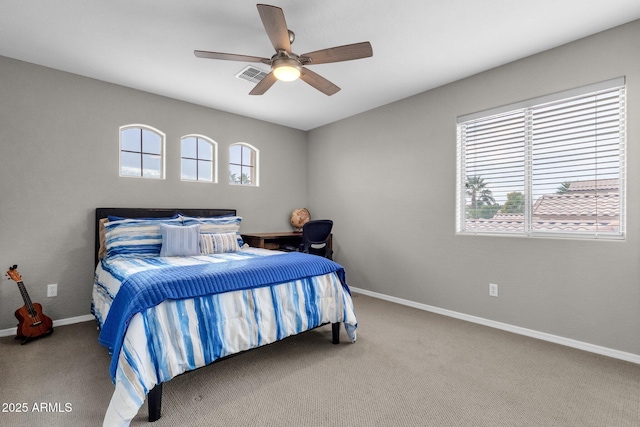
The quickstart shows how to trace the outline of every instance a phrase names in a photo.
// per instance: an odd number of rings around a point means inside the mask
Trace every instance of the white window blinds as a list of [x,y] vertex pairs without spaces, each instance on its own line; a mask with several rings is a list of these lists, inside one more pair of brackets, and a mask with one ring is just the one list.
[[625,80],[621,78],[528,101],[515,105],[458,118],[458,182],[457,229],[458,233],[497,233],[583,237],[603,237],[618,238],[624,235],[625,109]]

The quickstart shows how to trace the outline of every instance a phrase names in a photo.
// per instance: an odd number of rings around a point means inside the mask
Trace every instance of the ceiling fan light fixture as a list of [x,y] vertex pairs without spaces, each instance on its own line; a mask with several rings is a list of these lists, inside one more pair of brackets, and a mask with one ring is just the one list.
[[302,68],[299,62],[294,59],[290,58],[282,58],[274,61],[272,65],[274,75],[278,80],[283,81],[294,81],[300,77]]

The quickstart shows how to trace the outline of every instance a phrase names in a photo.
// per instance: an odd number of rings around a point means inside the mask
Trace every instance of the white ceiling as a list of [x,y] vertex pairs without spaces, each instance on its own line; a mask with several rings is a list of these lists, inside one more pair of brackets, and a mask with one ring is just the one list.
[[[288,27],[297,34],[292,50],[299,54],[344,44],[371,41],[374,57],[335,64],[321,64],[309,67],[343,89],[330,98],[299,80],[287,83],[278,82],[263,96],[249,96],[253,84],[233,77],[248,64],[196,58],[192,51],[205,50],[268,57],[275,53],[265,32],[254,0],[0,0],[0,55],[25,61],[303,130],[312,129],[495,67],[640,18],[640,0],[405,0],[401,1],[365,0],[272,0],[269,4],[283,8]],[[268,71],[264,64],[252,64]]]

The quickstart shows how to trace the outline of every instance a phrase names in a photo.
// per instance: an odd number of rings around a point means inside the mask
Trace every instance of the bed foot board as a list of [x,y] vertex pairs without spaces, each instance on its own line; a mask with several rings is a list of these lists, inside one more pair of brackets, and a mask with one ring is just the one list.
[[341,323],[339,322],[335,322],[337,323],[332,323],[332,343],[335,344],[339,344],[340,340],[339,338],[340,334],[340,327]]
[[162,383],[155,386],[148,394],[148,408],[149,416],[148,418],[149,422],[154,422],[161,418],[162,392]]

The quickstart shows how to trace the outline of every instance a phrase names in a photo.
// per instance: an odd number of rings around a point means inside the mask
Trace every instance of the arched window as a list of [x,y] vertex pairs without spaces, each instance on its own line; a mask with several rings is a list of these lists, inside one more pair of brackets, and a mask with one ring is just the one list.
[[185,181],[217,182],[217,143],[214,141],[202,135],[188,135],[181,138],[181,179]]
[[156,179],[164,179],[165,163],[164,157],[165,145],[165,134],[158,130],[145,125],[129,125],[120,127],[120,176],[127,177],[138,177]]
[[258,168],[259,160],[259,150],[252,146],[246,143],[236,143],[229,146],[229,180],[230,184],[254,186],[258,186],[259,182]]

